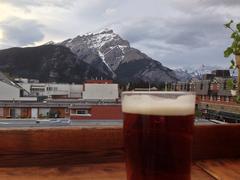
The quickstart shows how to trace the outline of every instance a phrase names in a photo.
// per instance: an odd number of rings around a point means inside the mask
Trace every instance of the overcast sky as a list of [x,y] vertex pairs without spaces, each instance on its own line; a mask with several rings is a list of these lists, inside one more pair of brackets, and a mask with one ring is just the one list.
[[172,68],[193,66],[210,65],[216,65],[226,67],[229,65],[229,59],[223,58],[223,52],[230,42],[229,37],[230,32],[222,25],[231,19],[237,22],[240,22],[240,0],[77,0],[73,1],[69,0],[0,0],[0,49],[16,46],[32,46],[39,45],[52,40],[57,42],[89,32],[96,32],[101,29],[106,28],[111,28],[122,37],[130,42],[131,46],[139,49],[154,59],[158,60],[165,65]]

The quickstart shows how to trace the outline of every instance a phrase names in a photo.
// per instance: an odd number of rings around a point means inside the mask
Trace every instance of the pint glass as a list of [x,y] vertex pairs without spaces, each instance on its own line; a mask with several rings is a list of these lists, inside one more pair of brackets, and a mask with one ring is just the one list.
[[122,108],[124,119],[124,141],[126,162],[127,180],[191,180],[191,152],[195,106],[195,94],[190,92],[124,92],[122,95]]

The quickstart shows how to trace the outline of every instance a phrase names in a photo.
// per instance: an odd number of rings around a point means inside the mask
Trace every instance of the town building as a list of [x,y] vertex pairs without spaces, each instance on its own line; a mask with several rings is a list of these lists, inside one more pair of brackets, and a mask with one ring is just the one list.
[[[36,96],[34,102],[28,101],[22,101],[22,99],[17,99],[17,98],[13,101],[14,94],[10,91],[12,87],[10,85],[6,87],[5,91],[3,92],[5,96],[9,97],[6,101],[0,100],[0,118],[24,118],[33,118],[37,119],[56,118],[67,118],[77,120],[113,120],[122,119],[121,105],[119,101],[119,96],[118,85],[109,80],[96,80],[86,81],[86,83],[82,85],[53,84],[33,82],[29,82],[25,80],[24,82],[18,82],[18,84],[13,86],[17,89],[17,87],[25,91],[29,90],[31,95],[40,96],[47,96],[47,98],[41,101],[36,101]],[[20,93],[17,90],[15,94]],[[21,84],[24,88],[20,88]],[[33,94],[37,92],[39,94]]]
[[119,89],[118,84],[113,83],[111,80],[89,80],[88,82],[87,80],[83,86],[83,96],[82,98],[86,100],[95,100],[116,101],[119,99]]
[[14,118],[12,119],[21,118],[45,119],[50,118],[69,118],[75,120],[115,120],[122,119],[121,107],[120,103],[99,102],[75,101],[69,101],[62,102],[64,101],[35,102],[37,103],[29,102],[10,102],[0,103],[0,118],[6,119],[7,118]]
[[81,84],[65,84],[59,83],[61,84],[55,83],[40,83],[36,80],[30,80],[22,78],[17,78],[15,80],[19,86],[26,90],[27,91],[33,96],[37,96],[37,97],[41,96],[43,97],[62,98],[80,98],[82,97],[83,85]]
[[12,81],[8,78],[1,72],[0,73],[0,101],[35,101],[38,99],[35,97],[31,97],[29,92],[27,91],[23,88]]
[[199,110],[205,110],[214,112],[214,118],[221,118],[224,114],[229,120],[234,119],[240,122],[240,104],[236,102],[235,97],[236,99],[236,86],[228,87],[229,81],[233,80],[228,70],[217,70],[209,74],[204,74],[201,79],[193,79],[189,81],[185,82],[178,82],[165,85],[167,90],[174,91],[191,91],[196,92],[196,103]]
[[210,74],[204,74],[201,80],[195,79],[185,82],[179,82],[168,84],[167,90],[182,91],[192,91],[196,92],[197,98],[197,100],[201,101],[210,102],[220,103],[231,104],[236,104],[234,100],[234,99],[236,95],[235,87],[232,88],[228,87],[228,81],[232,81],[232,78],[228,70],[218,70],[214,71]]

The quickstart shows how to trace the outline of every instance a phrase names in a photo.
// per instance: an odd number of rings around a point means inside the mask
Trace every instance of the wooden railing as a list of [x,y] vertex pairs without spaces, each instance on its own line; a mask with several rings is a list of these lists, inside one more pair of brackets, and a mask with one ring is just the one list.
[[223,124],[221,125],[203,125],[195,126],[194,138],[193,145],[193,159],[198,160],[203,159],[224,158],[236,158],[236,157],[240,158],[240,124]]
[[[87,128],[73,127],[75,128],[53,128],[31,129],[0,129],[0,135],[1,139],[0,148],[0,167],[19,166],[46,166],[66,164],[92,163],[105,162],[116,162],[124,160],[123,149],[123,141],[122,128],[116,127],[103,127],[99,128],[95,127]],[[193,148],[193,160],[219,158],[240,158],[240,124],[228,124],[226,125],[201,125],[195,126]]]

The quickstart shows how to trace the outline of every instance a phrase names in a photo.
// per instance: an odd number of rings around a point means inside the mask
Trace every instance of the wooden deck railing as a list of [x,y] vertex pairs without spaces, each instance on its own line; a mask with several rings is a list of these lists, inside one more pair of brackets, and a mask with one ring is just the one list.
[[[122,128],[116,127],[103,127],[99,128],[95,127],[87,128],[73,127],[75,128],[53,128],[31,129],[0,129],[0,160],[0,167],[19,166],[46,166],[66,164],[92,163],[105,162],[114,162],[123,161],[123,143]],[[220,158],[240,158],[240,124],[228,124],[226,125],[199,125],[195,126],[194,134],[193,153],[193,160]]]
[[240,158],[240,124],[223,124],[221,125],[203,125],[195,126],[194,138],[193,145],[193,159],[198,160],[203,159],[224,158]]

